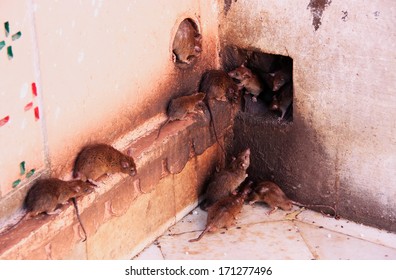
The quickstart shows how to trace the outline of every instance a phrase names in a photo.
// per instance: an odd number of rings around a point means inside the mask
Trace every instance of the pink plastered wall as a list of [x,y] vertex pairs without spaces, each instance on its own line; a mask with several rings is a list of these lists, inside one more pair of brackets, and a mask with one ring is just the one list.
[[[217,50],[217,2],[201,1],[107,1],[103,0],[81,1],[30,0],[22,1],[5,0],[0,2],[0,42],[4,42],[0,55],[0,146],[0,206],[2,217],[11,201],[22,201],[23,191],[30,182],[42,174],[68,179],[77,153],[86,143],[99,142],[112,143],[120,137],[134,130],[141,134],[164,120],[166,104],[173,95],[195,87],[203,70],[218,65]],[[172,60],[172,42],[179,23],[186,18],[191,18],[197,23],[200,33],[204,33],[202,63],[189,70],[178,69]],[[191,85],[181,85],[176,79],[183,75]],[[12,48],[13,57],[8,56],[8,47]],[[6,24],[10,34],[5,33]]]

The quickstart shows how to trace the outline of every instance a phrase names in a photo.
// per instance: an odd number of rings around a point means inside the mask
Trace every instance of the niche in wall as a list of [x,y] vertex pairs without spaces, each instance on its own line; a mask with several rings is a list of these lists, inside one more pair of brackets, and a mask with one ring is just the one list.
[[292,75],[293,69],[293,60],[288,56],[269,54],[256,50],[239,48],[232,45],[224,47],[223,51],[220,53],[224,71],[225,69],[238,85],[242,92],[242,108],[244,112],[267,118],[272,121],[278,121],[278,123],[292,122],[293,118],[293,79]]
[[172,48],[172,57],[174,62],[177,66],[182,68],[186,68],[190,67],[196,63],[202,51],[202,36],[199,32],[199,26],[195,21],[190,18],[185,18],[180,24],[173,39]]

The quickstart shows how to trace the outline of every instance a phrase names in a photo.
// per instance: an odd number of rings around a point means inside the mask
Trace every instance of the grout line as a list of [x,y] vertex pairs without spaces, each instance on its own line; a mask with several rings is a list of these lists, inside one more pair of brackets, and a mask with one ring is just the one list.
[[40,63],[39,48],[38,44],[36,28],[36,24],[34,6],[32,0],[28,1],[28,8],[30,12],[29,14],[30,18],[30,29],[32,36],[31,36],[33,52],[32,57],[33,55],[33,62],[35,81],[37,88],[37,92],[39,93],[37,97],[40,114],[40,120],[41,132],[43,139],[44,163],[46,167],[46,170],[51,170],[51,163],[49,149],[47,127],[46,119],[44,110],[44,106],[42,85]]
[[157,238],[158,245],[156,245],[160,252],[163,259],[164,260],[166,260],[165,256],[162,250],[162,247],[159,241],[158,240]]
[[305,244],[308,249],[312,255],[316,260],[321,259],[319,255],[314,248],[313,249],[309,242],[307,242],[307,241],[303,234],[301,230],[298,226],[296,222],[300,222],[297,220],[293,220],[292,222],[294,226],[298,231],[297,231],[301,237]]

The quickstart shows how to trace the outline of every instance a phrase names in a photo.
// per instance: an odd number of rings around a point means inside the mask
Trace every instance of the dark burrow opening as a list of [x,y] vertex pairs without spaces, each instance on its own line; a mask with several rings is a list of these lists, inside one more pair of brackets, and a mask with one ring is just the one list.
[[240,48],[233,45],[229,45],[224,47],[220,55],[223,69],[229,74],[238,85],[242,92],[242,111],[249,114],[267,119],[272,121],[276,120],[280,123],[293,122],[293,62],[292,57],[265,53],[258,50]]

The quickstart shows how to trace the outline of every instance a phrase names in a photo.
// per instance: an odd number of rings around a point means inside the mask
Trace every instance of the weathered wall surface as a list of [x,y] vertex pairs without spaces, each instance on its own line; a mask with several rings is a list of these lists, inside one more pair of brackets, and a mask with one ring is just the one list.
[[393,1],[339,1],[335,0],[287,1],[225,1],[220,21],[220,38],[222,46],[232,44],[242,48],[256,48],[267,53],[289,55],[293,58],[294,102],[294,120],[292,124],[278,125],[256,117],[241,115],[238,119],[235,132],[239,145],[250,145],[253,150],[251,176],[258,178],[271,178],[283,185],[290,196],[306,203],[323,202],[336,206],[341,216],[372,225],[396,231],[396,129],[395,120],[396,100],[395,52],[396,38],[396,8]]
[[[137,164],[138,174],[133,178],[117,174],[104,179],[97,190],[79,202],[82,221],[86,223],[88,241],[81,243],[81,228],[76,222],[73,207],[65,207],[60,215],[28,220],[0,236],[0,259],[114,259],[131,257],[189,211],[196,206],[204,182],[219,159],[219,153],[209,126],[208,111],[201,118],[171,123],[164,127],[159,138],[155,139],[157,129],[166,117],[166,107],[171,98],[192,93],[197,90],[203,72],[218,67],[218,7],[215,1],[107,1],[103,0],[85,1],[28,0],[22,1],[5,1],[0,2],[0,99],[0,224],[9,220],[21,206],[27,190],[37,177],[54,177],[70,179],[74,160],[81,148],[89,143],[101,142],[110,144],[122,151],[130,151]],[[192,19],[197,25],[202,38],[202,52],[196,63],[190,67],[177,67],[172,58],[172,45],[178,26],[186,18]],[[225,130],[231,131],[232,120],[228,118]]]
[[0,235],[0,259],[128,259],[140,252],[146,245],[152,242],[170,226],[184,216],[196,206],[206,180],[214,170],[218,160],[219,148],[210,132],[209,121],[195,122],[191,119],[185,121],[175,122],[165,128],[156,142],[156,134],[150,134],[128,143],[127,148],[135,151],[138,174],[133,177],[123,174],[114,174],[101,180],[97,189],[92,193],[78,200],[79,211],[87,234],[87,240],[82,242],[84,236],[72,205],[65,205],[61,214],[24,220],[16,227]]
[[[130,150],[137,161],[138,175],[132,178],[117,174],[105,179],[98,190],[79,201],[82,219],[86,222],[88,241],[81,243],[81,231],[71,206],[57,216],[28,221],[0,238],[1,259],[52,259],[70,258],[109,259],[130,257],[196,204],[205,180],[219,159],[219,152],[209,128],[209,123],[190,120],[172,123],[165,127],[159,139],[154,140],[155,130],[165,118],[165,108],[170,98],[195,91],[203,72],[219,66],[218,48],[230,44],[245,48],[258,48],[265,52],[292,56],[294,64],[294,116],[292,124],[278,124],[256,116],[240,114],[235,125],[234,134],[237,146],[250,146],[253,154],[249,175],[253,178],[272,178],[283,186],[291,197],[306,203],[320,202],[335,205],[343,217],[396,231],[396,183],[395,100],[395,9],[391,1],[279,1],[269,0],[231,1],[116,1],[37,1],[33,0],[17,1],[3,0],[0,6],[0,76],[0,219],[6,218],[19,207],[31,182],[41,175],[69,179],[74,159],[81,147],[90,142],[103,142],[111,144],[123,151]],[[179,23],[187,17],[197,21],[203,39],[203,52],[197,64],[188,69],[179,69],[172,61],[172,41]],[[233,118],[228,118],[224,124],[222,134],[230,130]]]
[[[207,1],[155,1],[149,2],[113,1],[42,1],[26,0],[22,1],[0,1],[0,74],[2,78],[0,85],[0,147],[0,221],[20,206],[29,184],[41,174],[68,179],[77,153],[86,143],[97,142],[112,143],[127,132],[134,131],[133,140],[156,127],[165,119],[166,106],[171,97],[189,94],[196,90],[204,70],[218,67],[217,51],[217,5]],[[200,59],[193,67],[186,69],[177,68],[172,60],[172,42],[179,24],[184,18],[190,18],[196,22],[202,37],[203,50]],[[11,58],[9,48],[13,54]]]

